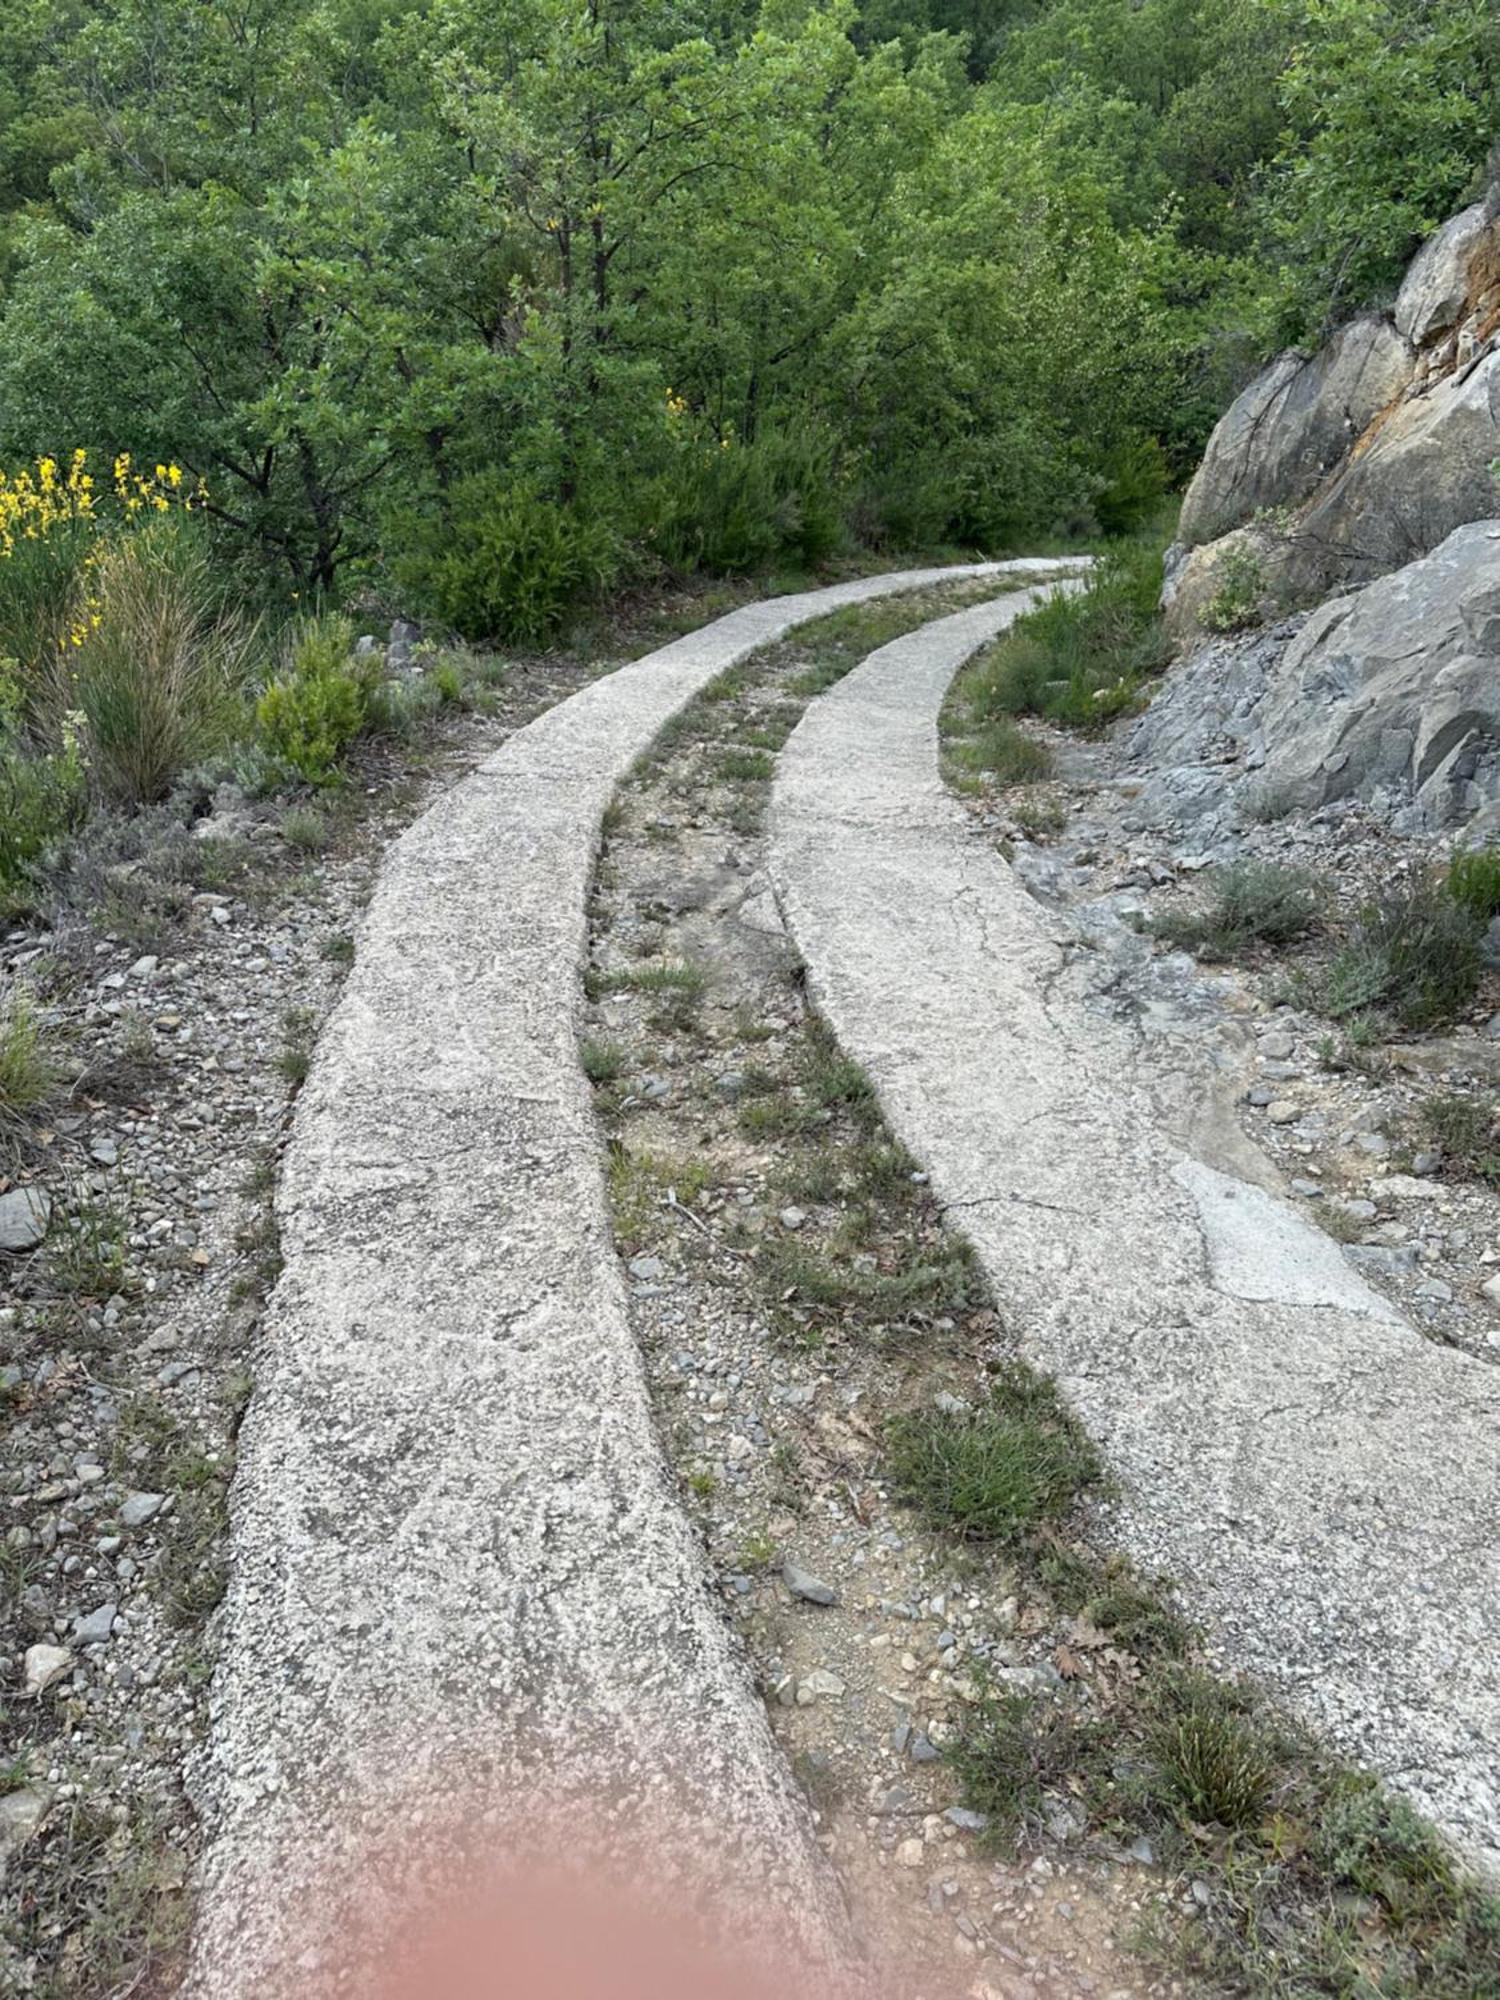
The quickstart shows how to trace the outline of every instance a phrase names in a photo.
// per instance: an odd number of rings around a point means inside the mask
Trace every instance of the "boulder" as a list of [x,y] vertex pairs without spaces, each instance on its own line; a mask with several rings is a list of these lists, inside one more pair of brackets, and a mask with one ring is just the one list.
[[1283,355],[1247,388],[1218,424],[1184,502],[1180,532],[1186,552],[1171,576],[1167,609],[1173,632],[1183,641],[1195,636],[1224,558],[1238,546],[1224,538],[1252,532],[1267,606],[1281,612],[1366,583],[1433,551],[1458,527],[1496,512],[1497,486],[1491,467],[1500,455],[1500,191],[1454,217],[1421,248],[1404,280],[1391,317],[1364,316],[1339,331],[1315,356]]
[[1261,510],[1286,508],[1306,499],[1347,457],[1356,441],[1405,388],[1414,369],[1411,347],[1386,318],[1367,315],[1343,327],[1314,357],[1291,351],[1279,356],[1236,400],[1217,425],[1184,501],[1179,529],[1181,540],[1190,546],[1206,543],[1248,522]]
[[1397,823],[1409,831],[1464,825],[1500,807],[1500,518],[1458,527],[1433,552],[1356,592],[1333,599],[1314,612],[1284,652],[1254,717],[1254,734],[1264,755],[1263,776],[1290,803],[1311,809],[1348,796],[1389,799]]

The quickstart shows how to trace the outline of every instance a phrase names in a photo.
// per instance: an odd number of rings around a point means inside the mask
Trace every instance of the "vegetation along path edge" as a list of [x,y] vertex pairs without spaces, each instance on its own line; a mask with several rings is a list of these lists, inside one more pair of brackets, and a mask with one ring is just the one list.
[[996,614],[982,605],[882,647],[809,710],[780,756],[772,807],[772,877],[816,1000],[844,1048],[869,1071],[887,1118],[975,1246],[1022,1354],[1057,1377],[1118,1475],[1117,1532],[1137,1562],[1172,1578],[1231,1663],[1270,1682],[1297,1712],[1404,1789],[1488,1873],[1500,1865],[1500,1574],[1500,1375],[1489,1364],[1427,1342],[1362,1282],[1334,1243],[1276,1195],[1188,1157],[1166,1140],[1125,1031],[1076,1005],[1067,982],[1087,951],[974,834],[938,774],[938,715],[949,680]]

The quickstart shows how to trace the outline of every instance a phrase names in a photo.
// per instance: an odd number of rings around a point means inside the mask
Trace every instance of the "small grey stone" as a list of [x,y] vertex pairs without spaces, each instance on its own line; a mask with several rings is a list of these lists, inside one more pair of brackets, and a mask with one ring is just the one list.
[[73,1654],[66,1648],[40,1642],[28,1648],[24,1654],[23,1667],[25,1691],[29,1695],[38,1697],[70,1668],[73,1662]]
[[97,1607],[93,1612],[75,1618],[73,1626],[74,1642],[81,1647],[105,1644],[111,1636],[118,1609],[116,1602],[111,1601]]
[[737,1071],[728,1071],[719,1075],[715,1080],[715,1089],[722,1095],[728,1097],[738,1096],[743,1090],[745,1082],[743,1074]]
[[154,1518],[163,1505],[164,1495],[157,1493],[138,1491],[127,1495],[119,1510],[121,1522],[127,1527],[136,1528],[144,1525]]
[[1254,1107],[1261,1108],[1271,1105],[1273,1099],[1273,1093],[1269,1088],[1262,1086],[1257,1086],[1246,1092],[1246,1103]]
[[1418,1298],[1443,1303],[1451,1302],[1454,1296],[1452,1285],[1439,1278],[1433,1277],[1424,1280],[1417,1286],[1415,1294]]
[[1285,1099],[1271,1101],[1267,1107],[1267,1117],[1271,1123],[1279,1125],[1291,1124],[1301,1115],[1300,1108],[1295,1102]]
[[644,1281],[656,1280],[664,1274],[665,1267],[661,1259],[653,1255],[644,1255],[631,1260],[628,1266],[629,1274],[634,1278]]
[[798,1701],[804,1705],[820,1697],[834,1699],[842,1697],[847,1691],[846,1683],[837,1675],[827,1669],[815,1669],[801,1681],[798,1690]]
[[116,1142],[107,1135],[101,1135],[93,1141],[90,1147],[90,1157],[96,1164],[106,1167],[112,1167],[117,1164],[119,1155]]
[[789,1206],[781,1211],[779,1219],[783,1227],[790,1231],[800,1230],[806,1222],[806,1214],[802,1209],[794,1206]]
[[1415,1154],[1412,1164],[1413,1173],[1422,1176],[1427,1176],[1437,1173],[1442,1163],[1442,1157],[1439,1152],[1432,1150],[1424,1150]]
[[14,1189],[0,1196],[0,1250],[17,1253],[32,1249],[44,1239],[50,1220],[51,1205],[48,1195],[40,1188],[28,1186]]
[[962,1807],[953,1807],[946,1810],[944,1815],[948,1822],[963,1831],[978,1833],[985,1830],[989,1823],[987,1815]]
[[782,1563],[782,1579],[793,1595],[815,1605],[832,1606],[839,1602],[838,1592],[819,1577],[788,1560]]
[[939,1760],[940,1753],[924,1732],[913,1736],[910,1746],[910,1755],[913,1761],[919,1763],[927,1763]]

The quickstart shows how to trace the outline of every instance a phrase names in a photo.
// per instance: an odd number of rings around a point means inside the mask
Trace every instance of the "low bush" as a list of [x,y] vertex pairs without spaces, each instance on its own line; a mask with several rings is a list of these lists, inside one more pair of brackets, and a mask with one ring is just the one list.
[[1228,635],[1258,624],[1261,614],[1261,602],[1266,588],[1264,571],[1259,557],[1249,548],[1235,548],[1226,553],[1216,569],[1217,587],[1200,613],[1200,622],[1211,634]]
[[1149,928],[1167,942],[1217,958],[1229,958],[1254,945],[1280,950],[1302,938],[1317,925],[1326,902],[1327,888],[1320,878],[1304,870],[1264,861],[1247,860],[1214,870],[1210,879],[1210,899],[1206,908],[1197,912],[1172,912],[1156,918]]
[[829,446],[813,431],[801,436],[767,427],[749,444],[731,440],[684,441],[673,470],[657,485],[652,545],[673,567],[745,575],[782,560],[812,567],[834,553],[845,541],[843,497]]
[[52,751],[27,734],[20,717],[22,698],[15,662],[0,660],[0,916],[19,914],[33,906],[37,892],[36,865],[81,822],[87,803],[86,775],[76,723],[70,719],[62,724],[60,747]]
[[1311,990],[1316,1003],[1334,1018],[1379,1012],[1407,1030],[1422,1030],[1451,1022],[1472,1002],[1484,969],[1481,945],[1485,923],[1469,908],[1430,882],[1417,882],[1377,898],[1359,911],[1342,945]]
[[956,697],[972,724],[981,730],[1003,718],[1027,713],[1084,730],[1096,730],[1136,705],[1145,682],[1165,668],[1170,650],[1157,608],[1161,579],[1161,559],[1152,542],[1121,543],[1100,559],[1082,590],[1053,593],[1040,607],[1024,615],[962,675]]
[[325,614],[300,622],[289,634],[283,670],[263,691],[256,705],[256,722],[266,751],[289,772],[309,784],[326,785],[336,778],[341,756],[369,721],[378,670],[353,656],[353,625],[342,615]]
[[1497,1106],[1492,1099],[1449,1093],[1427,1101],[1418,1117],[1424,1137],[1440,1151],[1444,1172],[1456,1178],[1478,1180],[1500,1186],[1500,1133],[1497,1129]]
[[455,481],[442,511],[424,520],[409,516],[393,525],[393,535],[406,537],[407,546],[395,560],[395,571],[408,606],[470,640],[499,639],[534,645],[551,637],[580,603],[607,587],[621,570],[621,549],[607,526],[537,492],[490,472]]
[[1004,1542],[1017,1539],[1045,1520],[1065,1514],[1080,1493],[1101,1478],[1101,1467],[1092,1445],[1051,1381],[1014,1364],[995,1377],[988,1402],[975,1412],[951,1414],[934,1408],[896,1418],[887,1431],[887,1464],[896,1490],[936,1521],[975,1539]]
[[1500,912],[1500,848],[1488,846],[1482,848],[1461,850],[1452,857],[1445,880],[1448,895],[1486,925]]

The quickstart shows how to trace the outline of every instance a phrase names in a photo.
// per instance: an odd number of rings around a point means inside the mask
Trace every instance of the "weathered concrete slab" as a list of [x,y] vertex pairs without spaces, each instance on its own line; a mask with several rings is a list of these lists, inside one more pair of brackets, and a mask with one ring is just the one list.
[[278,1201],[286,1268],[272,1301],[235,1479],[229,1588],[199,1792],[209,1834],[189,1991],[218,2000],[313,1993],[353,1928],[373,1869],[391,1896],[452,1864],[443,1835],[460,1825],[483,1850],[562,1829],[572,1852],[641,1853],[652,1882],[707,1878],[829,1961],[843,1953],[840,1901],[740,1657],[729,1640],[658,1449],[608,1228],[598,1141],[574,1043],[587,888],[610,791],[663,722],[715,674],[803,621],[876,596],[1006,565],[886,575],[745,608],[599,682],[524,729],[397,841],[384,865],[348,983],[302,1092]]
[[1319,1233],[1280,1198],[1183,1157],[1162,1135],[1124,1035],[1068,1004],[1059,982],[1073,948],[1065,922],[1032,901],[997,855],[977,843],[938,778],[936,719],[945,687],[962,658],[1008,614],[986,605],[931,626],[878,652],[811,709],[783,752],[773,799],[773,875],[815,995],[845,1047],[870,1070],[888,1117],[973,1240],[1023,1352],[1058,1377],[1123,1482],[1117,1533],[1141,1562],[1176,1579],[1228,1658],[1274,1683],[1292,1707],[1384,1772],[1485,1865],[1500,1861],[1500,1370],[1429,1343],[1376,1298]]

